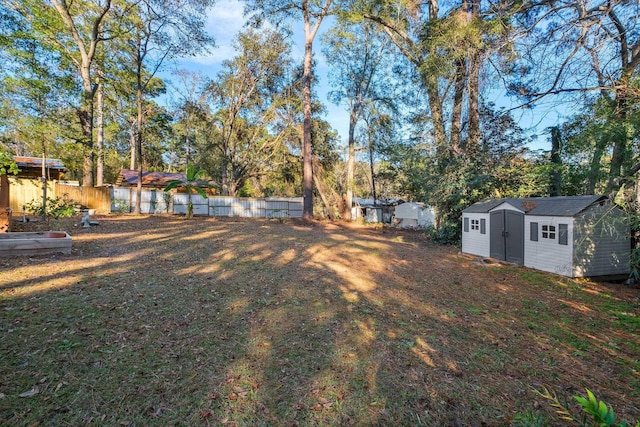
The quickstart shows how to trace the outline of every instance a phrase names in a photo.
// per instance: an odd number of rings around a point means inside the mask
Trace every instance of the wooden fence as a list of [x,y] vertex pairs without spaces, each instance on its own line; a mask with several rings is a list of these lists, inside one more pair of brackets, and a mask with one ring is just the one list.
[[[111,190],[107,187],[84,187],[52,181],[47,181],[47,198],[67,198],[85,207],[96,210],[96,213],[103,214],[111,213]],[[25,205],[32,202],[41,203],[43,195],[43,185],[38,179],[26,179],[22,178],[18,179],[10,177],[10,207],[14,213],[22,213]]]
[[56,183],[56,197],[65,197],[65,195],[70,199],[76,201],[81,205],[90,209],[95,209],[97,214],[107,214],[111,212],[111,191],[109,187],[86,187],[70,185],[67,185],[63,183]]
[[[25,205],[34,201],[41,204],[43,193],[43,184],[36,179],[17,179],[9,176],[9,181],[10,195],[9,200],[11,209],[14,214],[23,212]],[[54,197],[55,189],[55,183],[52,181],[47,181],[47,197]]]

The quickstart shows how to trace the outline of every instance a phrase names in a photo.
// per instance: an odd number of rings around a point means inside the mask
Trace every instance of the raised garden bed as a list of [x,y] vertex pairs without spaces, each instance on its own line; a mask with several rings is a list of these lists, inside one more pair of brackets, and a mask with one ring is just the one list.
[[47,231],[43,232],[9,232],[0,234],[0,256],[9,256],[32,255],[60,253],[67,254],[71,254],[72,239],[70,235],[63,231]]

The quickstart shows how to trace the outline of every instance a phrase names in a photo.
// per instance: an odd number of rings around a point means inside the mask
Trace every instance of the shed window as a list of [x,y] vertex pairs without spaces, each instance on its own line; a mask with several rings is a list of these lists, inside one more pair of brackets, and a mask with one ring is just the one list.
[[463,229],[464,227],[464,232],[469,232],[469,218],[465,217],[463,221],[464,222]]
[[538,223],[536,222],[531,222],[530,225],[530,240],[533,241],[538,241]]
[[481,219],[480,222],[480,233],[482,234],[486,234],[486,219]]
[[568,245],[568,225],[566,224],[559,224],[558,227],[558,231],[559,237],[558,235],[559,241],[557,242],[561,245]]
[[480,228],[480,223],[478,219],[472,219],[471,222],[471,230],[479,230]]
[[556,236],[556,226],[552,225],[542,225],[542,238],[545,239],[555,240]]

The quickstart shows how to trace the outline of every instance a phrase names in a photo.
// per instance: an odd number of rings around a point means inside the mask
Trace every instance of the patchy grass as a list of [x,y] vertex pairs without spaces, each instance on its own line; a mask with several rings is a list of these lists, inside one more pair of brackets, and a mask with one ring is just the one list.
[[74,235],[72,255],[0,259],[0,419],[4,425],[426,425],[509,425],[516,413],[538,409],[540,401],[533,390],[546,386],[563,396],[582,394],[587,387],[614,408],[620,419],[634,420],[640,417],[640,317],[638,290],[616,285],[571,280],[522,268],[480,266],[451,247],[432,245],[422,234],[378,228],[276,220],[198,219],[187,221],[173,217],[99,217],[101,225],[85,231],[69,222],[57,224]]

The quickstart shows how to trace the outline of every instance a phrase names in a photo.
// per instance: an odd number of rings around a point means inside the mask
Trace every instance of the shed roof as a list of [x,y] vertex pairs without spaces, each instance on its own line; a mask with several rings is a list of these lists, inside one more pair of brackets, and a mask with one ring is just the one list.
[[569,196],[547,197],[515,198],[489,199],[476,203],[463,210],[464,213],[487,213],[503,203],[507,203],[529,215],[550,216],[574,216],[583,211],[593,204],[607,199],[605,196],[589,195],[587,196]]
[[[42,176],[43,159],[38,157],[18,156],[14,156],[13,159],[16,163],[20,171],[17,175],[17,177],[28,178]],[[44,164],[47,175],[56,179],[60,179],[66,170],[64,165],[60,159],[52,159],[46,158]]]
[[404,203],[402,199],[374,199],[354,197],[352,201],[353,205],[359,205],[363,207],[382,206],[396,206],[402,203]]
[[[42,168],[43,159],[37,157],[15,156],[14,155],[13,159],[18,165],[19,168],[29,167],[36,168]],[[65,169],[64,165],[61,160],[57,159],[45,159],[45,168],[52,169],[58,169],[63,170]]]

